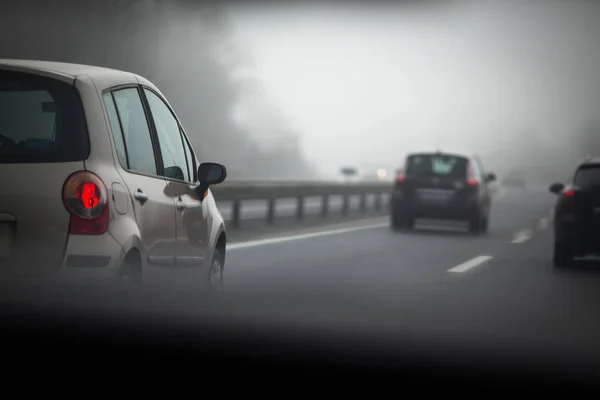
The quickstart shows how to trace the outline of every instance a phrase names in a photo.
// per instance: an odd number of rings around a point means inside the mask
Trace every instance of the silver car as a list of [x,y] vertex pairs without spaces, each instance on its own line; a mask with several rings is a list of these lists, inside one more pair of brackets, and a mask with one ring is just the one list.
[[131,283],[148,283],[183,282],[222,288],[226,245],[225,223],[208,188],[225,180],[227,173],[225,166],[214,163],[199,163],[190,141],[174,111],[157,87],[142,77],[131,73],[98,67],[52,62],[0,59],[0,270],[5,277],[28,275],[99,281],[114,280]]

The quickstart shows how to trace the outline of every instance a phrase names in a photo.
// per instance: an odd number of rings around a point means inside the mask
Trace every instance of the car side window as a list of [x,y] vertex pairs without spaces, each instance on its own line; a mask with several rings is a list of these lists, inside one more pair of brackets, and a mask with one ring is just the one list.
[[129,166],[125,144],[117,110],[111,93],[109,92],[103,95],[104,104],[106,108],[111,130],[115,145],[119,161],[122,167],[129,170]]
[[165,171],[165,177],[184,181],[191,182],[191,175],[188,166],[180,129],[179,124],[169,108],[162,99],[150,90],[144,89],[150,108],[153,120],[155,124]]
[[184,143],[184,147],[188,168],[190,172],[191,182],[195,183],[197,180],[197,167],[196,162],[195,155],[191,146],[184,133],[181,129],[180,134],[181,132],[182,142]]
[[113,91],[113,95],[124,140],[124,147],[126,147],[129,170],[153,175],[157,175],[157,169],[156,164],[150,131],[139,92],[137,88],[126,88]]

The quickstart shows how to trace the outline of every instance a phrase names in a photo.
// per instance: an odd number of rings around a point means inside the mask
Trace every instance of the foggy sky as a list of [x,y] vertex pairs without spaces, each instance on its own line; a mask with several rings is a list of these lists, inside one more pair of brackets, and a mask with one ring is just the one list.
[[502,152],[515,147],[525,133],[537,135],[546,148],[561,148],[572,133],[596,118],[600,105],[598,70],[600,58],[600,3],[590,1],[489,1],[430,3],[427,7],[363,6],[359,8],[290,6],[275,7],[274,3],[259,7],[229,6],[227,11],[236,41],[252,59],[254,72],[266,95],[286,116],[293,128],[301,134],[301,142],[307,158],[327,174],[336,174],[341,165],[399,164],[406,151],[438,149],[486,153],[491,164],[498,164],[505,158]]

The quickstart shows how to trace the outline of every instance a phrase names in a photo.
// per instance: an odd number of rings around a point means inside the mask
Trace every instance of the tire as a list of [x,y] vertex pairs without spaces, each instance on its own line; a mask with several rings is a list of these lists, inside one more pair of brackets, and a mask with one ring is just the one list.
[[131,288],[139,286],[141,284],[141,280],[134,272],[133,266],[128,259],[123,260],[115,278],[117,286],[125,288]]
[[215,249],[212,260],[207,272],[205,285],[212,291],[219,292],[219,293],[224,291],[224,257],[219,249]]
[[487,234],[489,231],[489,216],[486,216],[482,221],[480,225],[480,233],[485,234]]
[[482,232],[483,224],[483,220],[479,212],[477,212],[476,214],[469,219],[469,232],[473,233],[478,234]]
[[394,231],[409,230],[413,228],[414,222],[412,218],[408,217],[401,217],[393,215],[392,214],[391,221],[391,229]]
[[553,266],[556,268],[563,268],[568,266],[572,263],[573,259],[573,253],[570,249],[568,245],[559,241],[555,241],[553,251]]

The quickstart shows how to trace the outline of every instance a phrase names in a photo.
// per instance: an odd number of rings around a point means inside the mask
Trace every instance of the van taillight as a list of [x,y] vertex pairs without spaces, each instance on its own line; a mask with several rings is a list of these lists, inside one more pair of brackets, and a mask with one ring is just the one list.
[[70,225],[70,234],[97,235],[105,233],[108,228],[109,219],[108,206],[108,196],[106,187],[100,178],[96,175],[87,171],[78,171],[68,177],[63,186],[63,202],[67,210],[71,214]]

